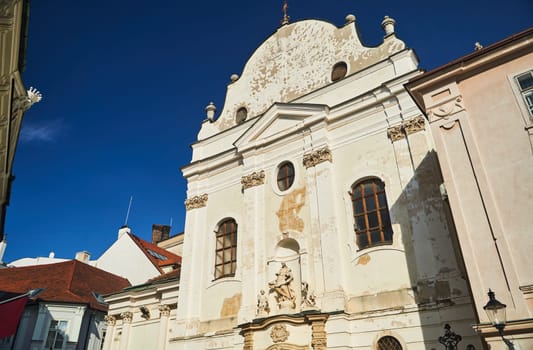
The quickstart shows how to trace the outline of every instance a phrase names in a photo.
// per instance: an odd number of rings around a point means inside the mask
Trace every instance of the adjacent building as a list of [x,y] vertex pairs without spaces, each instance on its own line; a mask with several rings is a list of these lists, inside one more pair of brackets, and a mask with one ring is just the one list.
[[[131,233],[131,229],[125,225],[119,229],[117,240],[96,260],[90,260],[90,254],[85,251],[76,253],[75,259],[82,262],[119,276],[126,278],[132,285],[141,284],[151,279],[175,270],[180,270],[182,257],[157,245],[162,240],[172,242],[171,247],[176,245],[174,237],[169,238],[170,227],[163,225],[153,225],[152,238],[152,243],[149,242]],[[9,267],[20,267],[47,264],[67,261],[70,259],[56,258],[53,252],[48,257],[26,258],[17,259],[8,264]]]
[[26,90],[21,75],[25,65],[25,55],[27,40],[27,33],[29,10],[29,0],[1,0],[0,5],[0,63],[0,263],[1,263],[6,244],[4,229],[6,212],[9,201],[12,183],[14,179],[12,172],[14,157],[24,112],[41,99],[41,94],[33,88]]
[[0,291],[22,294],[34,289],[45,288],[35,301],[29,302],[26,306],[18,327],[16,335],[0,340],[0,350],[17,349],[76,349],[101,350],[106,332],[106,325],[104,319],[107,312],[107,306],[99,296],[123,289],[131,284],[125,279],[75,260],[58,263],[14,268],[0,269]]
[[508,348],[489,321],[483,307],[489,300],[486,292],[493,290],[497,299],[507,306],[507,322],[504,333],[517,349],[533,349],[533,341],[533,215],[533,27],[525,31],[474,52],[412,79],[407,88],[427,119],[435,145],[444,182],[444,189],[455,223],[461,258],[464,262],[476,310],[476,328],[492,349],[504,349]]

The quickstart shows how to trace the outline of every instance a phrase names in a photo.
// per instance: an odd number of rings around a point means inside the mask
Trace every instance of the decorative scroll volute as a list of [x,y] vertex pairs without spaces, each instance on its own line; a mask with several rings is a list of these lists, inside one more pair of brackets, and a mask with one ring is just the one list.
[[433,107],[428,110],[428,114],[430,121],[434,121],[441,118],[446,118],[461,111],[465,109],[464,107],[463,100],[461,96],[457,96],[451,100],[446,101],[437,106]]
[[197,196],[190,198],[185,201],[185,206],[187,211],[190,210],[205,207],[207,204],[208,199],[208,195],[206,194],[202,194],[204,195]]

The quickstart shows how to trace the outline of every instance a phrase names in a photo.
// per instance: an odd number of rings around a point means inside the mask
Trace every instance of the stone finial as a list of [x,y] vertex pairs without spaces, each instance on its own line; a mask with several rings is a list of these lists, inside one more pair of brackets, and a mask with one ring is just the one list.
[[232,74],[230,77],[231,82],[233,83],[239,79],[239,75],[237,74]]
[[207,115],[207,119],[212,122],[213,120],[214,122],[214,116],[216,112],[216,107],[213,102],[210,102],[208,106],[205,107],[205,110]]
[[345,18],[345,24],[348,24],[356,21],[356,17],[352,14],[348,14]]
[[385,32],[385,36],[388,36],[395,33],[395,27],[394,27],[396,22],[394,19],[389,17],[390,16],[385,16],[381,24],[381,25]]
[[479,42],[475,42],[474,46],[475,51],[477,51],[483,48],[483,44],[482,46]]

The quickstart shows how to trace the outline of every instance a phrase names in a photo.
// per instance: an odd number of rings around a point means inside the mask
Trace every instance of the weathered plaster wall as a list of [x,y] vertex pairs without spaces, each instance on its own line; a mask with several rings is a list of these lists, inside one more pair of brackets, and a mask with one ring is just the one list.
[[259,116],[275,102],[287,102],[331,83],[331,71],[335,63],[343,61],[348,65],[348,75],[380,61],[405,48],[405,44],[393,35],[387,36],[383,44],[375,48],[367,48],[362,45],[356,31],[354,22],[339,28],[327,22],[308,20],[282,26],[258,48],[245,65],[241,77],[236,81],[229,85],[223,110],[216,122],[203,125],[198,139],[203,139],[235,125],[235,112],[242,107],[247,107],[249,117]]

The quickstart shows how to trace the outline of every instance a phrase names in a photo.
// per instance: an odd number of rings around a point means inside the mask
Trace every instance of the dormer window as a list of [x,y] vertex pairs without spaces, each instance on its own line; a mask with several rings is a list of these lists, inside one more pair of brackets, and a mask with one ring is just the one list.
[[333,67],[331,75],[331,81],[334,82],[339,80],[345,77],[347,73],[347,65],[345,62],[341,61],[341,62],[336,63]]
[[247,110],[245,107],[242,107],[237,110],[235,118],[237,124],[240,124],[246,120],[248,111]]

